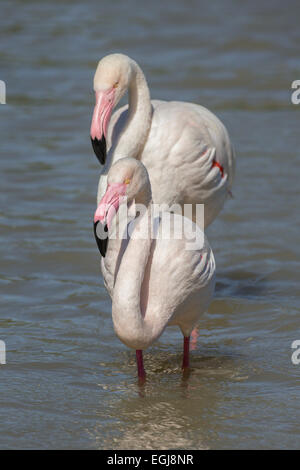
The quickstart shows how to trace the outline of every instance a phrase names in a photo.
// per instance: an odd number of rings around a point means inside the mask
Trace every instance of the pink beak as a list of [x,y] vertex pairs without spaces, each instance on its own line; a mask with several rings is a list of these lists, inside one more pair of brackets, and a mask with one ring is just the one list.
[[96,100],[92,120],[90,133],[91,137],[92,145],[95,153],[100,162],[104,165],[106,157],[106,140],[108,127],[112,111],[114,105],[115,87],[105,91],[95,91]]
[[[113,218],[117,212],[121,203],[124,199],[126,192],[126,183],[113,183],[108,186],[105,194],[101,200],[94,215],[94,232],[97,244],[100,252],[103,257],[105,257],[107,246],[108,235],[108,231],[111,227],[111,223]],[[99,230],[99,224],[100,225],[101,233]]]

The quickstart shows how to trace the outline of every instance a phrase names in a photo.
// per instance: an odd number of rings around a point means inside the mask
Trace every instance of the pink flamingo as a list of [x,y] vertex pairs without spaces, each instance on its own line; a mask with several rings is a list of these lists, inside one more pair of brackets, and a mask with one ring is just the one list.
[[[213,295],[215,280],[215,262],[213,253],[204,234],[192,220],[169,212],[163,212],[153,217],[151,209],[152,197],[150,181],[146,168],[142,163],[135,159],[128,157],[117,161],[109,170],[106,191],[98,206],[94,216],[94,231],[99,250],[102,255],[101,267],[105,285],[112,299],[112,317],[115,331],[120,340],[127,346],[136,350],[137,365],[139,378],[144,381],[145,375],[142,351],[149,347],[163,332],[168,325],[179,325],[184,337],[184,346],[182,367],[186,369],[189,365],[189,348],[190,334],[201,315],[207,308]],[[111,234],[119,233],[117,229],[122,220],[116,217],[116,213],[122,217],[120,207],[127,203],[130,208],[142,204],[146,211],[141,215],[134,214],[132,233],[129,238],[112,237]],[[173,229],[184,224],[183,236],[179,239],[170,237],[166,240],[163,235],[163,225],[167,221]],[[191,241],[192,235],[202,241],[196,250],[187,249],[187,243]],[[156,227],[156,238],[152,236],[153,225]],[[109,240],[103,238],[102,234],[108,231]]]
[[[143,72],[135,61],[123,54],[112,54],[105,57],[99,62],[94,79],[94,87],[96,100],[91,127],[91,138],[93,147],[97,157],[104,166],[98,189],[98,204],[106,190],[107,174],[112,163],[125,156],[135,158],[143,162],[148,171],[151,183],[154,203],[161,204],[205,204],[205,228],[215,219],[230,194],[234,173],[234,152],[226,129],[222,123],[212,112],[200,105],[177,101],[170,102],[155,100],[151,101],[149,89]],[[113,110],[128,89],[129,95],[129,104],[120,108],[112,115]]]

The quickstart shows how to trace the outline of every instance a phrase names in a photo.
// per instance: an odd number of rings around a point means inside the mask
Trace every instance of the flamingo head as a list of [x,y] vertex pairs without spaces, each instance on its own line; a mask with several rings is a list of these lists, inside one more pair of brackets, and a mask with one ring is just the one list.
[[92,120],[90,133],[92,145],[95,153],[101,164],[105,164],[106,154],[106,145],[107,131],[112,111],[117,104],[126,92],[131,82],[133,70],[131,59],[125,55],[121,54],[112,54],[103,58],[98,64],[94,78],[95,104]]
[[98,248],[102,256],[105,257],[107,249],[109,231],[111,227],[112,221],[119,208],[120,204],[126,201],[128,206],[134,201],[137,203],[148,205],[151,199],[151,188],[148,173],[144,165],[139,161],[130,157],[126,157],[119,160],[113,164],[108,173],[107,186],[106,191],[100,202],[94,215],[94,232]]

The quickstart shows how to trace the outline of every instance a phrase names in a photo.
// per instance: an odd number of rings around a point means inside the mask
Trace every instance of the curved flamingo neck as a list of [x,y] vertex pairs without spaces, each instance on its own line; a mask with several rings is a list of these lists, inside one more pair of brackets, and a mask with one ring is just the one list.
[[136,62],[132,61],[131,60],[133,69],[132,79],[128,88],[129,94],[129,99],[128,116],[124,127],[120,134],[116,145],[112,149],[114,162],[117,160],[126,156],[138,159],[143,149],[150,130],[152,117],[152,107],[150,97],[150,93],[146,79],[141,69]]
[[[152,241],[151,234],[151,204],[140,218],[136,224],[130,240],[123,255],[115,282],[112,301],[112,314],[115,331],[119,338],[128,346],[137,350],[142,350],[149,346],[161,333],[165,326],[148,319],[145,315],[146,307],[141,308],[144,299],[141,298],[142,292],[142,286],[146,269],[150,254]],[[143,234],[143,237],[136,238],[138,232]]]

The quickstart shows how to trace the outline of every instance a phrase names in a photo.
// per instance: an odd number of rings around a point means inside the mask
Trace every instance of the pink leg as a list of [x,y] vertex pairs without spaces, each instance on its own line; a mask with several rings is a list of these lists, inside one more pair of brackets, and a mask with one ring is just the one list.
[[185,369],[189,368],[189,350],[190,340],[190,336],[186,337],[184,337],[184,341],[183,356],[182,368]]
[[139,379],[144,381],[146,377],[146,374],[144,369],[143,360],[143,351],[141,350],[136,350],[136,356],[138,372],[138,377]]
[[191,348],[189,349],[193,350],[197,349],[197,338],[199,337],[199,333],[198,328],[194,328],[192,332],[191,333]]

